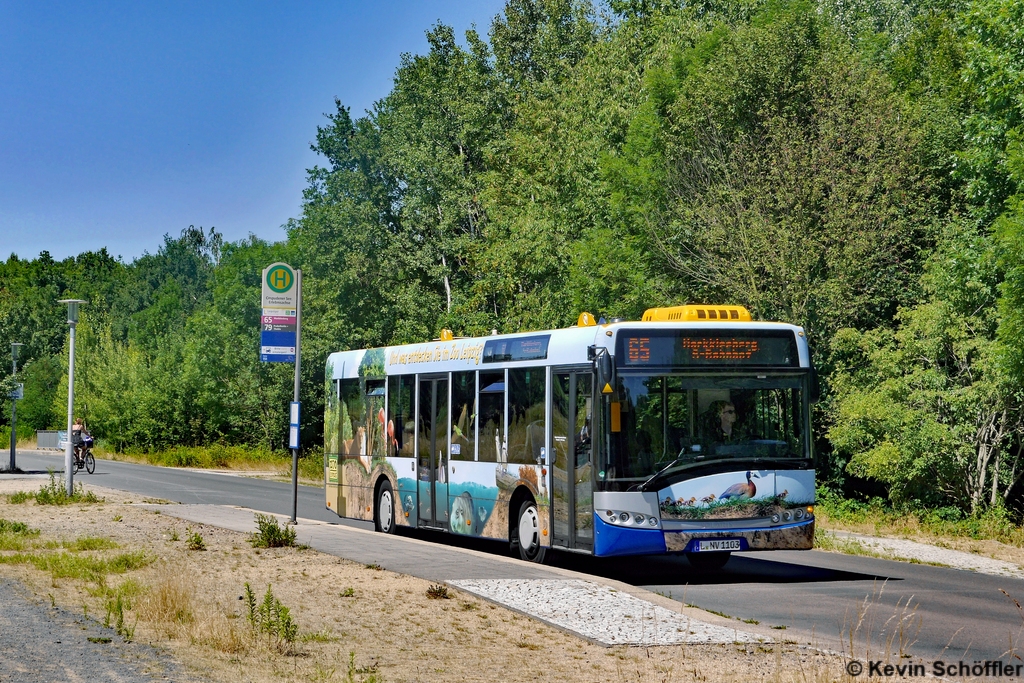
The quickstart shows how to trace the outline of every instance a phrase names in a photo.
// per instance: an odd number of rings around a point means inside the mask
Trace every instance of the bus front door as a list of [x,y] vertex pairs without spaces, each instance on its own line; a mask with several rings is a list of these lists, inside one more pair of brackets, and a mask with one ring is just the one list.
[[448,447],[448,378],[426,378],[420,377],[418,392],[417,443],[418,477],[418,522],[420,526],[447,528],[448,514],[447,509],[448,489],[446,471]]
[[555,456],[552,472],[552,489],[553,541],[556,546],[584,550],[593,549],[592,456],[592,396],[593,378],[589,368],[587,371],[555,372],[552,396],[552,439]]

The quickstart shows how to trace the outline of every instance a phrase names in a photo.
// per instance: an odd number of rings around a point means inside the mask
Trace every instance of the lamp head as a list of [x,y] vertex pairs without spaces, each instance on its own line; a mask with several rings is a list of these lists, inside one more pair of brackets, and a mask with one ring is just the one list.
[[85,300],[73,299],[64,299],[57,302],[67,304],[68,308],[68,320],[69,324],[73,324],[77,323],[79,314],[79,304],[89,303]]
[[15,361],[17,360],[20,354],[21,347],[25,346],[23,343],[11,342],[11,348],[12,360]]

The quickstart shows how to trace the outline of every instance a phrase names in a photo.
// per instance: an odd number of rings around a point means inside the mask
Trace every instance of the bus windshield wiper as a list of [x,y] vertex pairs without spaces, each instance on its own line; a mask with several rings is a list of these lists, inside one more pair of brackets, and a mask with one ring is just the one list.
[[678,456],[641,484],[637,486],[637,490],[642,491],[646,491],[648,486],[649,485],[670,469],[686,459],[691,453],[684,451],[682,451]]

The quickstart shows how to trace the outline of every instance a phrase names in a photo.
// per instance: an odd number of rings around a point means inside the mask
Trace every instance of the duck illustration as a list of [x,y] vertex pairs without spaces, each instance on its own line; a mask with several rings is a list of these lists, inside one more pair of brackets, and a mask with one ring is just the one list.
[[757,474],[752,474],[752,471],[746,471],[746,483],[735,484],[731,486],[719,496],[719,500],[742,500],[752,498],[756,493],[756,487],[751,478],[759,478]]
[[714,502],[716,497],[713,493],[701,499],[701,503],[704,505],[710,506],[710,504]]

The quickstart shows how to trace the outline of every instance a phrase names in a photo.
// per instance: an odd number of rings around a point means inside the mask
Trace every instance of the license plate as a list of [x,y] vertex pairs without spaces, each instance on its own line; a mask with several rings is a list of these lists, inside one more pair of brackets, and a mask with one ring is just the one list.
[[699,542],[697,550],[701,552],[728,551],[737,551],[741,550],[741,542],[737,539],[724,539],[720,540],[703,540]]

